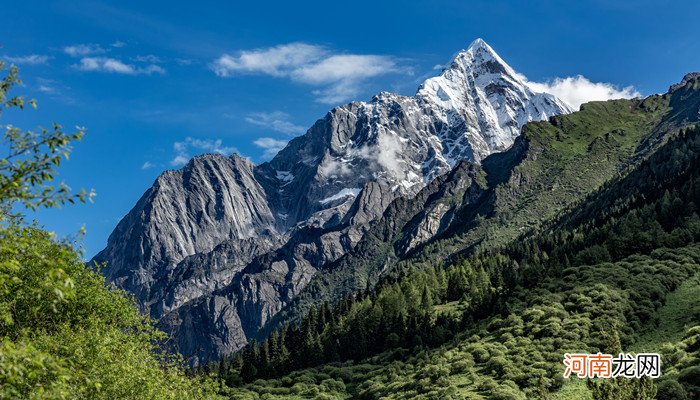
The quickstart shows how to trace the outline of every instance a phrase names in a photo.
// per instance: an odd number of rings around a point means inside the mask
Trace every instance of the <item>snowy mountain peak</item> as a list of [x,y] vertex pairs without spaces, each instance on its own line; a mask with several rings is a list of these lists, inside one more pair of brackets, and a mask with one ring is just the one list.
[[469,45],[468,50],[479,49],[485,49],[490,51],[493,52],[493,49],[481,38],[477,38]]
[[466,48],[455,54],[452,59],[445,67],[442,71],[441,76],[446,76],[448,79],[460,77],[465,74],[478,74],[482,75],[488,73],[507,76],[511,80],[522,83],[516,72],[496,53],[494,49],[481,38],[475,40]]
[[530,121],[544,119],[554,114],[570,112],[570,108],[560,100],[548,94],[534,93],[511,67],[482,39],[477,39],[466,49],[457,54],[439,76],[428,79],[419,88],[416,97],[433,108],[436,115],[441,115],[446,124],[455,126],[455,122],[462,121],[462,135],[456,138],[455,144],[473,149],[471,160],[477,161],[494,151],[502,151],[511,145],[518,134],[521,126]]
[[478,38],[471,43],[466,49],[457,54],[467,54],[473,56],[481,56],[484,60],[495,59],[501,63],[505,64],[491,46],[482,39]]
[[505,63],[498,55],[491,46],[486,43],[483,39],[477,39],[471,43],[466,50],[461,51],[456,58],[460,58],[460,56],[464,56],[474,63],[486,62],[491,61],[496,61],[500,63],[505,65]]

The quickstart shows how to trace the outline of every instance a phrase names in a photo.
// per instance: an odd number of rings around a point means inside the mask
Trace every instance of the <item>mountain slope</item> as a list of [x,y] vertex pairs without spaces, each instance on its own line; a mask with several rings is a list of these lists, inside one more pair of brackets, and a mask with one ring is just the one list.
[[[677,102],[673,92],[651,100],[670,100],[661,122],[667,129],[663,145],[636,150],[646,155],[585,199],[532,232],[502,246],[488,248],[445,267],[441,264],[387,278],[374,290],[311,309],[297,325],[288,325],[255,348],[251,346],[235,357],[223,361],[220,375],[239,389],[232,390],[230,398],[251,398],[269,392],[280,398],[323,396],[330,398],[512,398],[550,398],[556,391],[560,398],[605,398],[600,393],[613,392],[623,399],[662,399],[695,398],[699,395],[696,376],[700,350],[698,299],[687,298],[680,305],[675,290],[695,291],[691,278],[700,274],[700,218],[696,209],[700,199],[700,132],[697,90]],[[587,384],[577,379],[563,380],[563,352],[616,353],[635,349],[662,353],[662,379],[652,380],[604,380]],[[597,121],[601,127],[622,122],[614,113]],[[680,113],[689,116],[677,123],[694,127],[679,129],[668,121]],[[688,310],[669,321],[669,306]],[[573,133],[579,124],[570,124],[559,133]],[[578,114],[565,117],[572,123]]]
[[[261,332],[261,338],[279,324],[296,320],[323,301],[335,302],[348,294],[371,288],[382,276],[438,264],[469,254],[478,248],[486,249],[507,243],[575,204],[599,188],[607,181],[624,173],[653,151],[671,134],[681,127],[698,121],[698,106],[695,102],[700,96],[700,91],[691,89],[696,81],[692,80],[664,95],[654,95],[645,99],[617,100],[584,104],[579,112],[554,117],[547,121],[529,123],[523,129],[522,135],[508,151],[491,155],[482,161],[483,193],[477,201],[458,206],[449,198],[426,205],[418,197],[415,203],[397,207],[404,213],[399,217],[386,213],[351,252],[313,278],[304,291]],[[678,112],[692,116],[679,121]],[[429,236],[422,233],[429,226],[433,227]],[[394,226],[387,235],[384,225]],[[685,94],[678,97],[679,90]]]
[[[445,175],[463,159],[477,163],[493,152],[508,149],[524,123],[571,111],[567,105],[550,95],[532,92],[518,75],[482,40],[476,40],[469,48],[459,53],[438,77],[427,80],[412,97],[381,93],[368,102],[356,102],[334,108],[269,162],[254,166],[240,157],[202,156],[191,160],[182,170],[164,172],[111,234],[106,248],[95,257],[94,261],[107,263],[104,272],[108,279],[135,295],[140,305],[174,335],[173,346],[194,363],[239,348],[280,309],[297,295],[322,266],[336,260],[353,248],[371,224],[397,196],[414,196],[438,176]],[[426,225],[412,246],[426,240],[436,229]],[[260,245],[250,246],[243,241],[262,237]]]

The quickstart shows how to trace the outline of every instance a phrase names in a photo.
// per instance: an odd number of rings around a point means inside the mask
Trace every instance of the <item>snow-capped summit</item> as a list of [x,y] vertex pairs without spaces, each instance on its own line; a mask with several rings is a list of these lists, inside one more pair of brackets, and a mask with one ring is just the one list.
[[491,72],[500,72],[504,70],[508,75],[515,75],[515,71],[501,59],[499,55],[483,39],[479,38],[471,43],[467,48],[454,55],[452,59],[445,69],[470,69],[474,67],[479,68],[492,68]]
[[530,121],[546,119],[551,115],[572,112],[571,108],[564,102],[549,94],[533,92],[513,69],[482,39],[476,39],[467,49],[458,53],[439,76],[426,80],[419,89],[416,97],[433,106],[443,120],[460,119],[465,122],[463,137],[468,138],[469,143],[461,143],[474,149],[477,161],[494,151],[501,151],[510,146],[524,124]]
[[[426,80],[412,97],[383,92],[366,102],[355,102],[332,109],[302,136],[295,138],[269,162],[254,166],[233,157],[213,156],[199,157],[182,169],[162,174],[111,234],[107,246],[94,260],[107,263],[104,273],[110,281],[132,293],[143,307],[174,335],[179,351],[205,359],[240,348],[254,332],[302,290],[319,268],[349,252],[361,238],[370,221],[380,217],[394,197],[415,195],[437,176],[447,173],[462,159],[478,163],[489,154],[509,148],[524,123],[571,111],[567,105],[551,95],[532,92],[518,75],[481,38],[476,40],[465,50],[457,54],[440,75]],[[265,273],[285,281],[271,284],[259,280]]]

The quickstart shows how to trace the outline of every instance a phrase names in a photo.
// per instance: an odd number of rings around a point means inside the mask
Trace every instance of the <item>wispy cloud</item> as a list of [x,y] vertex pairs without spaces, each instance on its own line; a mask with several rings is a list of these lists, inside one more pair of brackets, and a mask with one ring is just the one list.
[[38,77],[32,87],[44,95],[67,104],[73,104],[77,101],[75,99],[71,94],[71,88],[63,83],[56,80],[49,79]]
[[[377,136],[377,141],[375,146],[365,145],[361,147],[352,149],[352,157],[365,159],[370,162],[369,170],[378,172],[387,171],[401,180],[406,179],[408,172],[400,156],[405,149],[403,144],[395,135],[387,134],[381,134]],[[346,176],[355,173],[347,164],[338,160],[331,159],[320,168],[319,172],[325,176]]]
[[253,143],[260,148],[264,149],[263,158],[265,159],[269,159],[273,157],[288,144],[286,140],[280,140],[268,137],[264,137],[256,140]]
[[142,75],[165,74],[166,70],[158,64],[162,62],[160,58],[151,54],[135,56],[129,59],[135,63],[126,62],[119,58],[105,55],[107,53],[126,46],[125,42],[117,40],[105,48],[98,44],[76,44],[64,47],[63,51],[71,57],[80,58],[79,63],[73,66],[79,70],[93,72],[104,72],[129,75]]
[[191,154],[212,153],[227,155],[238,152],[237,148],[230,146],[224,146],[222,139],[199,139],[188,137],[183,141],[174,143],[173,145],[174,155],[170,162],[171,166],[180,166],[186,164],[192,156]]
[[248,123],[275,131],[287,134],[299,134],[305,132],[305,127],[291,123],[289,114],[279,111],[275,111],[267,113],[263,112],[249,114],[245,119]]
[[147,54],[149,55],[141,55],[133,57],[133,60],[139,62],[155,64],[163,62],[162,61],[159,57],[151,54]]
[[13,64],[22,65],[33,65],[46,64],[51,57],[46,55],[30,54],[32,55],[20,56],[5,56],[3,59]]
[[390,56],[374,55],[336,54],[323,46],[304,43],[290,43],[267,48],[242,51],[236,55],[224,54],[212,62],[211,68],[218,76],[227,77],[244,74],[262,74],[277,77],[285,77],[294,81],[320,87],[313,91],[319,102],[332,104],[347,100],[358,94],[362,85],[367,79],[391,73],[410,72],[407,68],[401,67],[396,59]]
[[166,72],[164,68],[154,64],[150,64],[142,66],[137,66],[132,64],[128,64],[118,59],[105,57],[83,57],[75,67],[81,71],[94,72],[104,72],[131,75],[140,75],[163,74]]
[[269,48],[243,51],[236,56],[224,54],[213,62],[212,68],[216,74],[222,77],[227,77],[242,73],[261,73],[279,77],[288,76],[296,69],[319,60],[328,52],[323,47],[302,43],[290,43]]
[[184,58],[176,58],[175,61],[178,65],[184,66],[188,66],[193,64],[198,63],[198,62],[192,59]]
[[141,167],[142,170],[145,170],[153,168],[155,165],[148,161],[145,161]]
[[98,44],[74,44],[63,48],[65,53],[72,57],[81,57],[91,55],[103,54],[108,51],[102,47]]
[[631,86],[620,88],[613,84],[602,82],[593,82],[581,75],[572,77],[558,78],[545,82],[533,82],[525,80],[527,84],[533,91],[549,93],[559,98],[576,110],[579,110],[581,104],[591,101],[638,97],[642,95],[635,88]]
[[41,78],[37,78],[37,84],[36,86],[38,91],[48,94],[53,94],[57,93],[58,89],[57,86],[57,82],[53,80]]

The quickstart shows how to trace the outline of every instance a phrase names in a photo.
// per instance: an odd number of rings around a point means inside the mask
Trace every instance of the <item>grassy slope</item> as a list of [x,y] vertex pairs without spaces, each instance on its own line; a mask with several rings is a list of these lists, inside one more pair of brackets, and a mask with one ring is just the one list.
[[700,324],[700,274],[696,274],[695,276],[685,282],[667,298],[666,304],[658,310],[656,317],[658,321],[658,327],[651,327],[643,333],[635,345],[629,349],[635,352],[658,352],[661,347],[664,343],[675,343],[680,341],[685,333],[690,327]]
[[[448,240],[448,253],[480,241],[482,247],[490,247],[507,243],[526,231],[536,227],[594,191],[607,181],[621,173],[638,154],[647,150],[639,147],[643,140],[661,121],[668,108],[669,97],[652,96],[641,102],[634,100],[617,100],[605,102],[593,102],[585,104],[580,112],[556,117],[550,122],[529,123],[522,131],[529,142],[528,155],[513,169],[509,180],[495,188],[496,194],[495,215],[484,220],[480,229],[469,231]],[[490,165],[487,160],[484,165],[489,173],[499,174],[498,165]]]
[[[684,335],[691,326],[700,324],[700,273],[685,282],[667,297],[666,304],[657,311],[655,318],[658,325],[649,327],[639,338],[637,342],[626,350],[633,352],[659,352],[663,344],[668,343],[676,344],[681,341]],[[564,387],[554,396],[552,400],[592,400],[592,394],[586,386],[585,381],[573,379],[566,383]]]

